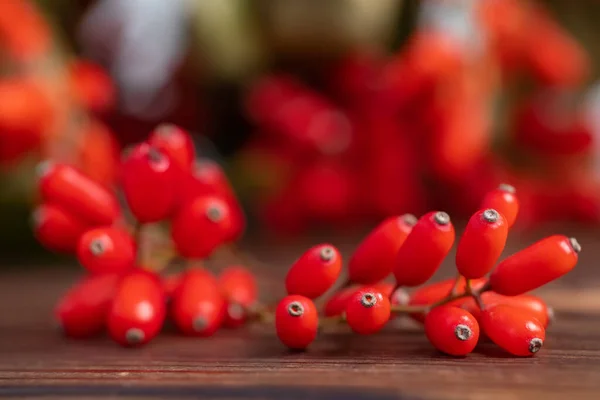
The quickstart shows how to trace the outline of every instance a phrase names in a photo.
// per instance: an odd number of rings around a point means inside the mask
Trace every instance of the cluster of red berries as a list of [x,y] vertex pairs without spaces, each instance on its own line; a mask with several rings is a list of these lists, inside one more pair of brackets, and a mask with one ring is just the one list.
[[241,325],[246,318],[246,311],[256,302],[257,290],[254,276],[242,266],[230,266],[217,277],[202,267],[188,269],[179,275],[163,276],[141,264],[139,258],[139,229],[146,224],[170,220],[170,236],[177,254],[191,262],[207,258],[218,248],[236,240],[245,230],[245,220],[241,208],[225,175],[218,165],[208,160],[197,159],[190,135],[176,126],[162,125],[153,131],[146,142],[137,145],[125,153],[120,168],[120,188],[128,209],[136,222],[133,229],[126,221],[116,193],[105,188],[72,166],[48,161],[40,165],[38,186],[42,203],[33,213],[34,230],[39,241],[49,249],[74,254],[89,274],[65,294],[56,308],[56,317],[64,333],[71,337],[88,337],[107,329],[112,339],[123,345],[138,345],[148,342],[160,332],[168,316],[184,334],[204,336],[212,335],[220,326],[234,327]]
[[[430,212],[418,219],[409,214],[388,218],[372,231],[358,246],[348,263],[348,278],[344,285],[326,301],[323,311],[325,315],[320,324],[346,322],[353,331],[359,334],[372,334],[381,330],[394,315],[404,313],[424,324],[426,335],[432,345],[442,352],[456,356],[463,356],[473,351],[480,338],[480,331],[500,347],[515,356],[531,356],[543,346],[550,310],[540,298],[527,293],[567,273],[576,265],[581,247],[575,239],[559,235],[550,236],[498,262],[505,245],[509,229],[517,217],[519,205],[514,189],[507,184],[486,194],[479,210],[470,219],[457,247],[456,260],[458,278],[423,286],[410,295],[404,290],[425,284],[434,274],[450,251],[455,241],[455,230],[448,214],[444,212]],[[342,271],[342,256],[332,244],[323,244],[310,249],[296,261],[287,274],[286,287],[288,295],[279,303],[276,313],[276,326],[279,339],[291,349],[305,349],[316,337],[320,323],[314,300],[334,286]],[[389,275],[393,275],[395,283],[383,282]]]

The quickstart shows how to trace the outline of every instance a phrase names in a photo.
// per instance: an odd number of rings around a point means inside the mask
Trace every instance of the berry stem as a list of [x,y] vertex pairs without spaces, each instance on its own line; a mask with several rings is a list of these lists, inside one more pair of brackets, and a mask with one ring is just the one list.
[[399,314],[407,313],[410,314],[426,313],[432,309],[446,304],[455,300],[467,297],[473,297],[481,308],[482,306],[480,295],[484,292],[489,291],[490,287],[487,284],[478,291],[473,291],[469,284],[466,291],[461,293],[450,294],[441,300],[432,304],[428,305],[411,306],[397,305],[392,306],[391,309],[392,313]]
[[458,274],[451,289],[449,293],[449,296],[452,296],[457,294],[458,288],[462,277],[461,274]]
[[329,327],[334,327],[339,325],[345,322],[346,320],[345,314],[335,316],[327,317],[320,319],[319,324],[319,329],[321,329]]

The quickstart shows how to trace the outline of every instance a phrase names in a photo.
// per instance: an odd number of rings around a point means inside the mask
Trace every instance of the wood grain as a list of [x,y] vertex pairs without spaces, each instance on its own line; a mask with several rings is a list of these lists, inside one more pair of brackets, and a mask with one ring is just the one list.
[[[474,354],[462,359],[449,358],[434,351],[427,342],[419,327],[406,320],[396,321],[382,333],[368,337],[354,336],[345,328],[324,331],[307,353],[289,353],[279,344],[271,327],[249,327],[234,331],[223,331],[209,339],[184,338],[168,330],[148,346],[140,349],[122,349],[103,336],[86,342],[64,339],[53,327],[51,312],[54,302],[80,273],[76,268],[53,269],[47,268],[25,273],[13,271],[0,276],[0,396],[24,398],[75,398],[80,399],[122,396],[129,398],[278,399],[381,399],[404,398],[427,399],[563,399],[567,398],[596,399],[600,397],[600,292],[597,288],[600,281],[600,272],[595,261],[600,251],[594,248],[597,238],[596,232],[577,231],[584,249],[580,265],[560,282],[539,292],[557,309],[557,321],[549,330],[545,347],[536,358],[518,359],[509,357],[489,343],[482,343]],[[256,265],[263,291],[277,298],[281,293],[280,280],[290,262],[310,243],[320,242],[320,237],[298,244],[285,244],[262,238],[246,245],[268,265]],[[540,232],[533,236],[518,236],[509,246],[508,253],[529,243],[546,232]],[[346,254],[358,237],[337,237],[336,243]],[[447,264],[437,277],[445,277],[453,272]]]

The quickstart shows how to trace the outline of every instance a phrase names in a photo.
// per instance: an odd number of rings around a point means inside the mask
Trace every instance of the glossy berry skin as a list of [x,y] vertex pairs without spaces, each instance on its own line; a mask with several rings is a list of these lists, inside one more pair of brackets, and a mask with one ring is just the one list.
[[171,217],[175,210],[177,199],[177,186],[180,182],[181,177],[171,161],[167,155],[147,143],[141,143],[133,148],[122,163],[121,174],[121,182],[124,195],[130,210],[139,223],[151,223],[160,221]]
[[318,314],[315,306],[311,299],[298,295],[290,295],[281,300],[276,309],[275,314],[275,322],[277,335],[280,341],[286,346],[291,349],[300,350],[306,349],[316,338],[318,327]]
[[504,216],[509,228],[512,227],[516,220],[519,210],[519,201],[516,195],[516,191],[513,186],[506,184],[501,184],[499,187],[487,193],[484,197],[481,204],[481,209],[494,209]]
[[180,191],[181,204],[185,205],[199,197],[206,196],[215,196],[220,198],[227,203],[230,210],[232,224],[226,238],[227,241],[234,241],[238,239],[243,235],[246,226],[246,222],[243,210],[227,177],[220,165],[209,159],[202,158],[194,163],[190,174],[185,175],[183,184]]
[[77,257],[80,264],[90,272],[95,274],[104,273],[123,273],[133,268],[136,260],[136,246],[133,237],[127,232],[120,228],[106,227],[104,228],[94,228],[84,233],[80,238],[77,249]]
[[367,287],[359,290],[350,298],[346,306],[346,320],[351,329],[356,333],[364,335],[373,334],[381,330],[390,319],[391,311],[391,305],[388,297],[384,296],[378,291],[372,288]]
[[171,311],[170,314],[179,330],[186,335],[201,336],[205,337],[213,335],[222,325],[225,315],[226,302],[220,291],[216,278],[209,271],[199,268],[189,269],[182,277],[180,285],[173,294],[170,307]]
[[39,187],[40,195],[44,202],[57,206],[84,221],[87,225],[94,226],[112,225],[120,216],[120,210],[116,197],[105,188],[70,165],[55,163],[47,161],[38,165]]
[[350,299],[360,288],[356,286],[350,286],[339,290],[330,297],[326,302],[323,309],[324,315],[328,317],[340,315],[345,312],[347,304]]
[[159,277],[151,272],[141,270],[137,270],[126,275],[122,280],[117,290],[107,318],[107,326],[110,337],[116,342],[124,346],[135,346],[147,343],[159,333],[163,325],[166,313],[165,296]]
[[436,307],[429,311],[425,319],[425,332],[428,339],[435,348],[444,353],[455,356],[464,356],[472,352],[477,344],[479,337],[479,325],[476,319],[467,311],[460,308],[449,306]]
[[172,124],[161,124],[152,131],[148,139],[149,144],[160,151],[168,157],[174,166],[183,172],[190,173],[196,156],[193,142],[190,134],[180,127]]
[[411,287],[423,284],[430,279],[439,267],[453,245],[455,237],[455,231],[448,214],[441,212],[430,212],[422,217],[413,228],[398,252],[393,271],[398,285]]
[[256,303],[258,295],[256,279],[252,273],[247,269],[241,266],[231,266],[222,271],[218,278],[219,287],[227,303],[224,324],[225,327],[234,328],[240,326],[245,322],[248,308],[252,307]]
[[512,296],[522,294],[535,289],[560,277],[567,273],[575,267],[581,247],[575,239],[560,235],[554,235],[541,240],[526,248],[512,255],[499,263],[490,276],[490,284],[493,291],[500,294]]
[[459,273],[467,279],[474,279],[483,277],[494,267],[505,246],[508,234],[508,225],[502,215],[495,210],[491,209],[477,211],[470,219],[457,247],[456,260],[456,265]]
[[78,218],[60,207],[49,204],[43,204],[35,208],[32,214],[32,225],[35,237],[44,247],[52,251],[72,254],[75,253],[80,236],[90,228]]
[[[534,295],[526,294],[514,296],[504,296],[490,291],[481,294],[481,298],[486,307],[491,307],[502,304],[517,308],[522,310],[538,320],[545,329],[551,321],[552,311],[542,299]],[[479,321],[481,317],[481,311],[475,302],[472,298],[465,298],[461,303],[456,305],[468,311]]]
[[100,333],[105,327],[108,313],[120,280],[120,276],[116,274],[106,274],[102,275],[96,275],[84,278],[67,291],[58,303],[54,311],[56,319],[65,335],[75,338],[86,338]]
[[482,311],[480,321],[481,327],[486,335],[496,344],[508,352],[516,356],[532,356],[540,350],[545,339],[545,330],[541,323],[527,312],[521,309],[506,305],[498,305],[487,308]]
[[367,285],[379,282],[390,275],[395,264],[397,254],[417,220],[412,214],[406,214],[404,215],[391,217],[385,220],[370,233],[359,245],[351,257],[348,264],[348,272],[350,281],[361,284]]
[[203,196],[197,198],[190,203],[182,207],[175,216],[172,222],[171,231],[171,235],[176,248],[180,255],[187,258],[198,259],[203,259],[209,256],[220,246],[226,243],[228,234],[232,225],[230,210],[226,202],[220,198],[215,196]]
[[320,296],[333,286],[340,274],[342,269],[342,258],[337,248],[330,244],[320,244],[309,249],[295,262],[287,273],[285,282],[287,293],[301,295],[309,298],[314,299]]

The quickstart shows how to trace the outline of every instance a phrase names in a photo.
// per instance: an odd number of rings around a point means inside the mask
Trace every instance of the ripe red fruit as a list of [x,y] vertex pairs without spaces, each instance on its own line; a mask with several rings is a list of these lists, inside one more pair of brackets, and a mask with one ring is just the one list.
[[[506,296],[490,291],[481,294],[481,298],[486,307],[492,307],[501,304],[506,305],[520,309],[537,319],[545,329],[549,325],[551,317],[552,311],[540,297],[528,294],[513,296]],[[464,298],[462,304],[456,305],[468,311],[479,321],[481,316],[481,311],[473,299],[474,298]]]
[[444,212],[431,212],[420,218],[398,251],[393,272],[398,285],[411,287],[421,285],[430,279],[439,267],[453,245],[455,237],[455,231],[448,215]]
[[360,289],[356,286],[352,286],[350,287],[342,288],[331,296],[327,301],[324,306],[324,313],[327,317],[340,315],[345,312],[346,306],[351,297]]
[[182,273],[179,273],[171,275],[162,277],[162,285],[165,295],[169,300],[173,295],[179,286],[180,286],[183,275]]
[[87,277],[80,281],[67,291],[58,303],[55,309],[55,316],[63,332],[68,336],[76,338],[84,338],[92,336],[100,332],[104,329],[107,317],[112,301],[120,280],[120,276],[115,274],[106,274]]
[[505,246],[508,233],[508,226],[503,216],[494,209],[488,209],[484,210],[480,210],[471,217],[457,247],[456,264],[459,273],[467,279],[471,279],[480,278],[487,274],[495,265]]
[[190,134],[183,129],[172,124],[161,124],[152,131],[148,139],[148,143],[166,155],[178,169],[186,173],[190,173],[196,156],[193,142]]
[[512,255],[499,263],[490,276],[490,283],[492,290],[500,294],[512,296],[521,294],[535,289],[558,278],[567,273],[575,267],[581,247],[575,238],[570,238],[560,235],[554,235],[541,240],[530,246]]
[[309,299],[303,296],[295,295],[290,295],[281,300],[277,307],[275,314],[275,323],[278,338],[284,345],[292,349],[302,350],[309,346],[316,338],[318,326],[318,317],[317,310],[313,302]]
[[332,287],[340,275],[342,267],[342,258],[337,248],[330,244],[322,244],[313,247],[306,251],[292,266],[288,272],[286,278],[286,289],[288,294],[295,294],[305,296],[312,299],[319,297]]
[[481,204],[481,209],[494,209],[504,216],[509,228],[512,227],[516,220],[519,210],[519,201],[516,195],[516,190],[513,186],[506,184],[500,184],[498,188],[491,191],[486,194]]
[[349,300],[346,307],[346,319],[348,324],[353,331],[360,334],[366,335],[375,333],[382,329],[389,320],[391,313],[391,306],[388,297],[384,296],[378,291],[372,288],[363,288],[356,292]]
[[97,113],[101,113],[109,111],[114,106],[116,94],[111,78],[102,67],[86,60],[77,60],[70,65],[68,71],[69,87],[72,95],[81,105],[90,110]]
[[536,318],[531,316],[528,312],[518,308],[507,305],[498,305],[482,310],[480,323],[483,330],[488,337],[496,344],[511,354],[518,356],[531,356],[538,352],[541,348],[545,339],[545,331],[543,326]]
[[88,230],[80,238],[77,250],[77,256],[78,260],[82,266],[92,273],[118,273],[125,272],[134,267],[136,256],[136,245],[132,236],[127,232],[119,228],[107,227]]
[[367,285],[378,282],[387,277],[392,272],[399,249],[403,244],[411,230],[418,220],[411,214],[406,214],[401,216],[396,216],[388,218],[372,231],[369,234],[359,245],[349,260],[348,267],[349,280],[353,282]]
[[187,335],[204,336],[210,336],[215,333],[222,324],[225,314],[225,300],[220,291],[216,278],[209,271],[199,268],[187,270],[182,277],[180,285],[173,294],[171,305],[171,315],[175,323],[182,333]]
[[141,143],[133,148],[122,163],[121,180],[123,192],[131,212],[140,223],[148,223],[157,222],[171,217],[175,210],[177,195],[176,189],[181,177],[176,170],[168,156],[156,148],[146,143]]
[[249,270],[241,266],[231,266],[222,271],[218,279],[219,286],[227,303],[224,326],[232,328],[242,325],[246,319],[247,310],[255,304],[257,300],[257,286],[255,277]]
[[179,254],[184,257],[189,258],[203,259],[211,255],[214,250],[225,243],[232,226],[232,221],[229,207],[225,201],[218,197],[212,196],[203,196],[197,198],[190,203],[182,207],[175,216],[172,222],[171,231],[172,238]]
[[459,356],[464,356],[472,352],[478,342],[479,336],[479,325],[476,319],[467,311],[460,308],[449,306],[440,306],[429,311],[425,319],[425,332],[428,339],[432,345],[440,351],[450,355]]
[[246,222],[243,210],[228,179],[222,168],[215,162],[208,159],[200,159],[194,163],[191,173],[184,176],[184,183],[181,188],[180,200],[183,205],[193,201],[197,198],[203,196],[214,196],[219,197],[226,202],[230,210],[231,218],[231,226],[226,238],[227,241],[235,241],[243,235],[246,226]]
[[160,278],[154,274],[146,271],[139,270],[126,275],[122,280],[118,288],[108,315],[107,322],[108,331],[112,339],[123,346],[131,346],[145,344],[155,337],[162,328],[166,313],[165,306],[165,295],[161,285]]
[[120,210],[116,197],[102,186],[86,176],[72,166],[45,161],[38,166],[39,190],[43,201],[60,207],[78,217],[89,225],[96,226],[111,225],[120,217]]
[[32,222],[34,234],[36,238],[43,246],[52,251],[68,253],[75,253],[80,236],[89,228],[75,216],[59,207],[49,204],[42,204],[35,209],[32,214]]

